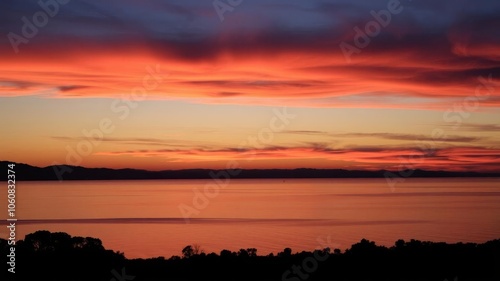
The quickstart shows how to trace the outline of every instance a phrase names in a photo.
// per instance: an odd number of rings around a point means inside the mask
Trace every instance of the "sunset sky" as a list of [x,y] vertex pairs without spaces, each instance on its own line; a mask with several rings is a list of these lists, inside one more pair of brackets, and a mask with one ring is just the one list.
[[301,0],[132,1],[128,0],[89,1],[43,0],[44,8],[34,0],[3,0],[0,4],[0,159],[40,166],[66,164],[90,167],[133,168],[157,170],[195,168],[224,168],[233,160],[242,168],[291,168],[398,169],[402,164],[409,168],[460,171],[500,171],[500,1],[444,0],[341,0],[337,1]]

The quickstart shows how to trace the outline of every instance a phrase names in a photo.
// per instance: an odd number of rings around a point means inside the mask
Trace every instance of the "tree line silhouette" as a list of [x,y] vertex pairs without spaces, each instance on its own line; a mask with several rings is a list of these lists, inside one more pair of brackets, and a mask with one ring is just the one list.
[[[37,231],[28,235],[16,243],[16,274],[11,274],[5,268],[2,280],[31,280],[70,281],[91,280],[95,281],[188,280],[256,280],[260,281],[273,280],[297,281],[304,280],[385,280],[437,281],[450,280],[470,281],[500,280],[500,238],[482,244],[470,243],[447,244],[414,240],[409,241],[399,240],[391,247],[378,246],[375,242],[364,239],[345,250],[327,248],[318,250],[293,253],[292,249],[286,248],[279,253],[259,256],[256,248],[242,249],[236,252],[223,250],[219,253],[205,253],[199,245],[189,245],[180,250],[181,255],[168,258],[160,257],[145,259],[126,259],[123,253],[105,249],[99,239],[88,237],[74,237],[62,232]],[[3,253],[1,259],[4,265],[8,263],[7,256],[10,247],[5,239],[0,239],[0,247]]]

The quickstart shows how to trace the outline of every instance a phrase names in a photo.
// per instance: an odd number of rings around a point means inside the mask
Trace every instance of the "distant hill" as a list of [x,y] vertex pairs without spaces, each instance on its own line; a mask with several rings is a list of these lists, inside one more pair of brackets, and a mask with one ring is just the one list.
[[[88,168],[77,166],[50,166],[42,168],[20,163],[15,163],[16,180],[22,180],[26,181],[35,180],[111,180],[154,179],[210,179],[212,175],[216,175],[225,172],[225,170],[193,169],[177,170],[151,171],[135,169]],[[236,174],[234,173],[230,174],[230,178],[250,179],[257,178],[269,179],[276,178],[384,178],[389,173],[393,178],[398,176],[402,178],[409,175],[409,177],[500,177],[500,173],[455,172],[439,171],[414,170],[409,173],[402,173],[400,174],[396,171],[392,172],[383,170],[377,171],[349,170],[337,169],[320,169],[301,168],[297,169],[245,169]],[[7,165],[14,162],[0,161],[1,170],[6,171]],[[0,178],[3,182],[7,180],[7,172],[3,172]],[[222,180],[225,177],[219,176]]]

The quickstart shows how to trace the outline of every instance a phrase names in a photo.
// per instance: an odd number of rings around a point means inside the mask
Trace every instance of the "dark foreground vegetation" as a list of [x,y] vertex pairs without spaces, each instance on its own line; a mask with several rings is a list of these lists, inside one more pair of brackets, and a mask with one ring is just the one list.
[[[254,280],[258,281],[273,280],[288,280],[292,281],[309,280],[394,280],[463,281],[500,280],[500,240],[493,240],[483,244],[463,243],[453,244],[398,240],[391,248],[378,246],[373,242],[363,240],[344,251],[337,249],[326,249],[309,252],[294,253],[288,248],[275,255],[259,256],[256,249],[243,249],[237,252],[223,250],[220,254],[204,253],[196,246],[187,246],[179,251],[181,255],[166,259],[162,257],[147,259],[126,259],[122,253],[104,249],[99,239],[78,237],[72,237],[65,233],[53,233],[46,231],[38,231],[26,236],[24,240],[17,242],[15,250],[16,260],[15,274],[9,273],[6,267],[1,275],[0,280],[33,280],[62,281],[83,280],[90,281],[193,280]],[[0,239],[1,257],[2,264],[9,266],[7,258],[10,248],[7,240]]]

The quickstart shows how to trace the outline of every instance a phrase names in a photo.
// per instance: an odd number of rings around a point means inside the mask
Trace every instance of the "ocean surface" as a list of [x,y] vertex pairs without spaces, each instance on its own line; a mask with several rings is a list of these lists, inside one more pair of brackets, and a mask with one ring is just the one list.
[[[345,249],[365,238],[390,247],[398,239],[414,239],[439,242],[483,242],[500,238],[500,178],[478,179],[469,178],[453,179],[425,179],[409,178],[391,188],[384,179],[301,179],[231,180],[217,187],[213,180],[72,181],[56,182],[17,182],[17,238],[38,230],[45,230],[66,232],[73,236],[88,236],[101,239],[106,248],[125,253],[128,258],[151,257],[180,255],[185,245],[199,244],[206,253],[214,252],[219,253],[223,249],[237,251],[242,248],[257,248],[260,255],[278,252],[289,246],[293,252],[327,247]],[[0,230],[0,237],[7,238],[7,227]],[[7,206],[3,203],[4,209],[2,219],[7,219]],[[7,189],[3,188],[0,195],[7,200]]]

